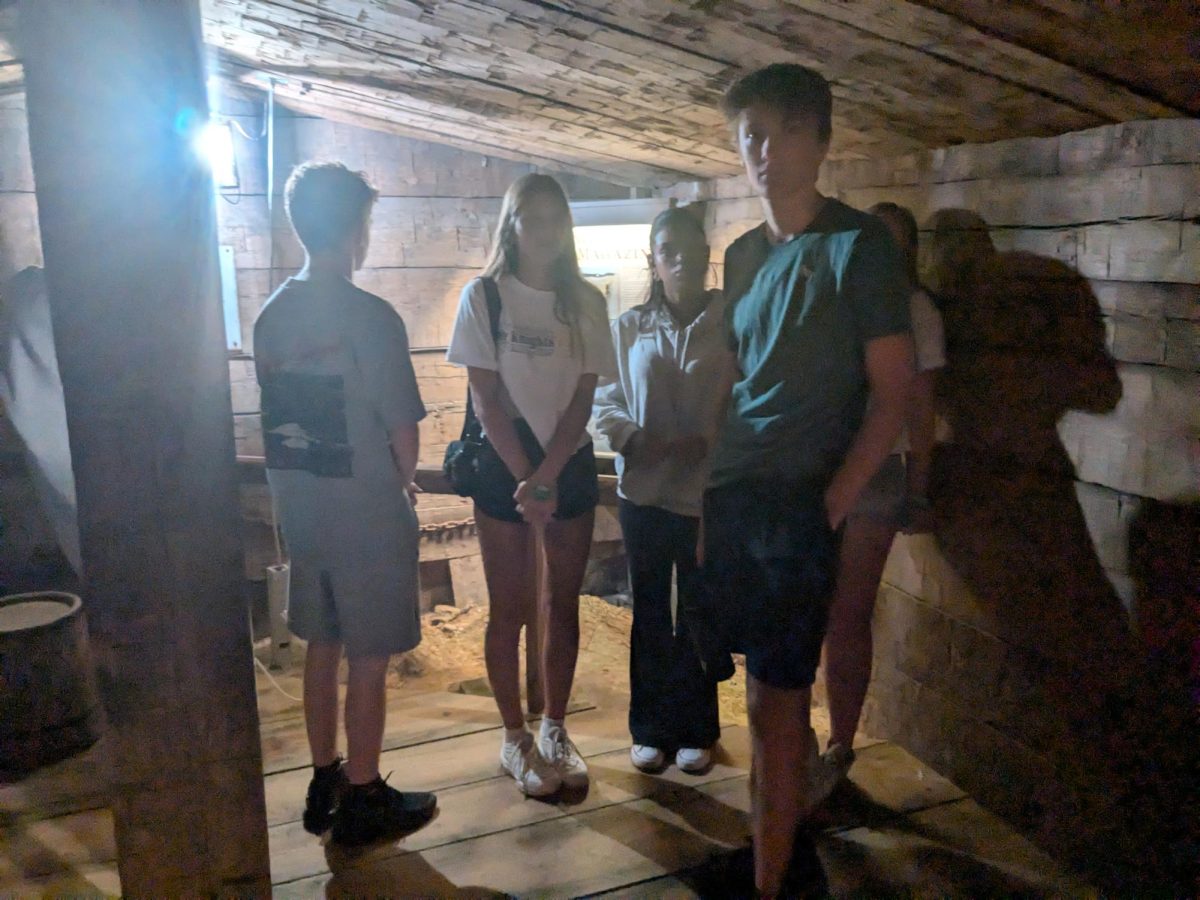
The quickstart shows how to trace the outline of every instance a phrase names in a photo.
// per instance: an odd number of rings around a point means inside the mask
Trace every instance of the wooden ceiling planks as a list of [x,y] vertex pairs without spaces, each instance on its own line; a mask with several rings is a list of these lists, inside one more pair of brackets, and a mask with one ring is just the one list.
[[[968,0],[717,0],[703,4],[656,0],[204,0],[207,39],[245,63],[313,83],[310,91],[289,98],[300,108],[374,123],[391,122],[403,134],[433,133],[456,145],[556,161],[632,183],[647,184],[736,173],[738,163],[716,105],[722,90],[741,72],[771,61],[796,60],[816,65],[831,78],[836,102],[834,155],[855,156],[1024,135],[1050,135],[1110,122],[1179,114],[1165,93],[1142,90],[1092,64],[1077,37],[1095,25],[1087,4],[1054,0],[1054,8],[1028,0],[1010,4],[973,3]],[[1038,17],[1047,24],[1066,17],[1075,24],[1058,43],[1031,35]],[[1073,40],[1074,59],[1062,50]],[[994,18],[1009,30],[989,26]]]
[[967,141],[993,140],[1000,134],[1055,134],[1104,122],[1171,115],[1173,110],[1015,47],[1009,47],[948,16],[895,0],[856,0],[852,4],[814,0],[767,3],[720,3],[704,11],[667,0],[583,0],[568,5],[613,22],[635,20],[649,24],[655,35],[686,34],[691,46],[723,54],[743,68],[781,59],[796,59],[817,66],[830,77],[844,117],[862,131],[913,137],[930,146]]
[[[1116,121],[1200,114],[1200,11],[1195,0],[1005,0],[592,0],[201,0],[206,41],[216,49],[224,75],[248,82],[253,71],[285,77],[279,96],[300,111],[629,184],[654,185],[736,173],[739,165],[716,104],[724,88],[741,73],[768,62],[790,60],[813,64],[831,78],[835,99],[834,156],[870,156],[952,144],[1061,133]],[[4,39],[16,10],[0,1],[0,92],[20,89],[21,71]]]
[[[624,170],[644,167],[635,182],[677,180],[679,172],[722,173],[735,161],[727,142],[711,147],[696,139],[699,128],[682,129],[645,102],[636,114],[637,104],[615,90],[620,86],[609,77],[594,83],[543,55],[520,50],[491,37],[489,15],[459,16],[460,21],[474,22],[478,34],[457,32],[421,19],[407,30],[387,20],[382,30],[371,17],[349,18],[327,3],[317,10],[306,3],[288,3],[288,15],[267,23],[268,11],[279,3],[216,1],[208,7],[217,14],[208,24],[208,39],[247,62],[258,61],[270,71],[327,85],[340,81],[360,95],[373,97],[389,109],[418,110],[470,139],[462,128],[495,132],[490,137],[513,141],[518,148],[537,139],[531,132],[551,133],[565,160],[575,156],[616,159]],[[273,45],[264,48],[257,43],[268,28],[276,36]],[[254,36],[249,44],[233,35],[239,27]],[[547,91],[545,85],[558,85],[557,91]],[[536,38],[538,28],[525,28]]]
[[787,4],[864,31],[873,39],[883,39],[911,59],[914,52],[980,78],[995,83],[1012,85],[1023,91],[1075,108],[1081,112],[1118,120],[1126,120],[1175,115],[1178,111],[1107,80],[1039,54],[1016,43],[1004,42],[957,18],[927,7],[918,2],[898,3],[887,0],[857,0],[851,5],[830,0],[788,0]]
[[1057,61],[1062,67],[1097,79],[1170,108],[1176,116],[1200,116],[1200,5],[1194,0],[1125,0],[1100,4],[1092,0],[1006,0],[1001,4],[990,0],[911,0],[912,4],[937,11],[981,31],[1000,44],[1022,48],[1042,59]]
[[[427,104],[364,85],[347,83],[346,79],[320,80],[307,70],[297,75],[285,70],[271,69],[287,79],[276,87],[278,99],[293,109],[321,117],[486,154],[584,175],[595,179],[635,185],[668,183],[680,179],[677,171],[630,161],[625,157],[608,153],[596,146],[580,148],[560,140],[552,125],[535,131],[521,127],[520,121],[505,123],[492,119],[473,118],[469,110],[455,108],[451,117]],[[245,78],[246,67],[238,60],[224,60],[220,70],[231,79]]]

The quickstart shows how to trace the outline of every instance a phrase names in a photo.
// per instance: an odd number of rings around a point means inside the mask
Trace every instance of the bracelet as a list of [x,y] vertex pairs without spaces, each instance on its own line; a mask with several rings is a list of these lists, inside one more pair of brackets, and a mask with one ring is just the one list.
[[536,501],[543,502],[550,500],[553,495],[553,490],[550,486],[543,484],[538,484],[533,489],[533,496]]

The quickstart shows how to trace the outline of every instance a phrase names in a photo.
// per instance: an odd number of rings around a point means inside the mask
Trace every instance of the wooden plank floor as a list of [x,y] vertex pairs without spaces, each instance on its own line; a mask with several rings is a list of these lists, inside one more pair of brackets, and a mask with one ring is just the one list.
[[[436,692],[391,702],[382,768],[396,786],[437,790],[441,812],[435,822],[406,840],[353,853],[320,842],[303,831],[299,820],[309,773],[300,718],[276,714],[264,724],[265,781],[274,892],[277,897],[528,896],[691,897],[729,893],[721,879],[747,838],[749,741],[744,726],[725,727],[716,764],[704,775],[690,776],[670,768],[657,777],[640,773],[629,762],[625,709],[581,708],[568,717],[568,727],[592,769],[592,784],[586,794],[547,802],[523,798],[496,763],[501,733],[490,698]],[[1085,896],[1091,893],[1026,841],[894,744],[866,742],[861,745],[850,788],[839,793],[822,819],[815,847],[833,896],[894,895],[966,896],[1023,893]],[[0,896],[98,896],[118,893],[111,817],[95,784],[95,751],[18,784],[0,787]]]

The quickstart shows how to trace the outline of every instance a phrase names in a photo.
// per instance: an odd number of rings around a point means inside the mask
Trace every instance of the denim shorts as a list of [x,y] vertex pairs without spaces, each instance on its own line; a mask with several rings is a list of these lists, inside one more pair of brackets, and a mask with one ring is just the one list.
[[717,624],[731,652],[745,654],[747,671],[765,684],[787,690],[811,687],[819,660],[836,579],[839,537],[829,526],[824,506],[824,487],[744,481],[711,489],[704,498],[705,573],[720,620]]
[[[486,437],[477,458],[477,485],[473,498],[478,508],[489,517],[513,523],[525,522],[512,498],[518,486],[515,478]],[[553,518],[560,520],[573,519],[594,509],[599,502],[598,479],[593,446],[590,441],[572,455],[557,479],[557,508]],[[516,419],[513,424],[531,465],[537,467],[546,454],[525,419]]]

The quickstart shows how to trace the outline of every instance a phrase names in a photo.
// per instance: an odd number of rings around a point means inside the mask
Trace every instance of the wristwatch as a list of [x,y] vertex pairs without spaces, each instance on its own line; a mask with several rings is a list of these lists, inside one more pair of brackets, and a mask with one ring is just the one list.
[[553,490],[550,486],[543,484],[538,484],[533,489],[533,497],[536,501],[543,502],[550,500],[553,495]]

